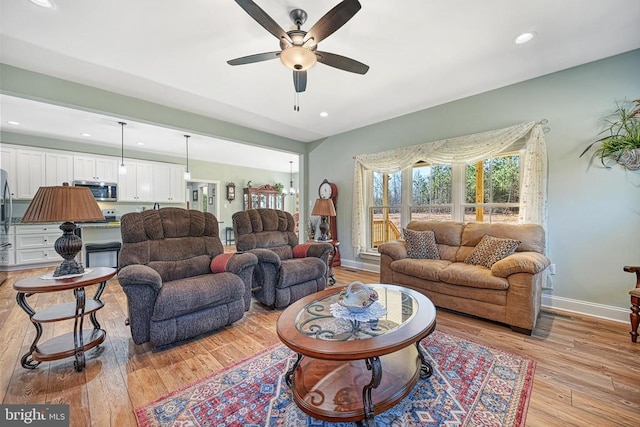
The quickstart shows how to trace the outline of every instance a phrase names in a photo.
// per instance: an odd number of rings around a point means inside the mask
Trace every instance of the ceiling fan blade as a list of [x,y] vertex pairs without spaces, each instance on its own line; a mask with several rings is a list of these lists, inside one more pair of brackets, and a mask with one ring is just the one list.
[[322,63],[326,65],[346,71],[359,74],[366,74],[370,67],[360,62],[347,57],[327,52],[316,51],[317,60]]
[[306,90],[307,78],[307,71],[295,71],[294,69],[293,73],[293,77],[294,85],[296,93],[304,92]]
[[228,64],[233,66],[238,65],[250,64],[251,63],[260,62],[277,58],[282,51],[275,51],[273,52],[269,52],[257,54],[241,57],[227,61]]
[[316,22],[313,26],[307,33],[304,39],[304,43],[313,38],[315,44],[326,38],[337,30],[353,17],[361,8],[361,4],[356,0],[344,0],[337,5]]
[[291,39],[284,29],[280,26],[263,10],[251,0],[235,0],[238,5],[244,9],[247,14],[248,14],[263,27],[277,38],[280,39],[284,38],[291,43]]

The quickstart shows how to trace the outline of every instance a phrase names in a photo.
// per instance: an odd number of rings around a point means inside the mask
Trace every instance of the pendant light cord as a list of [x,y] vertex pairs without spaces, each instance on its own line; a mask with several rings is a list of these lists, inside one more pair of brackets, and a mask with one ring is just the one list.
[[124,126],[128,125],[127,124],[126,122],[118,122],[121,126],[121,165],[119,166],[123,167],[124,165]]
[[189,170],[189,139],[190,135],[184,135],[186,139],[186,171],[188,174]]

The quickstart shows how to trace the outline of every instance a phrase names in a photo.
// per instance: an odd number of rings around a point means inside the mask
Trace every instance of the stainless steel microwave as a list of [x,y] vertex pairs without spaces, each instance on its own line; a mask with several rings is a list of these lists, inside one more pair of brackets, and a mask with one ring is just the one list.
[[117,201],[117,184],[115,183],[96,182],[88,181],[74,181],[74,186],[83,187],[89,188],[91,192],[97,201]]

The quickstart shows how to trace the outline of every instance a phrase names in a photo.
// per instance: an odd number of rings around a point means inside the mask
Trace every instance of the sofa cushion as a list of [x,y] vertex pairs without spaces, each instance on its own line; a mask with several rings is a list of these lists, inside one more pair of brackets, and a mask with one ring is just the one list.
[[394,272],[400,273],[409,276],[415,277],[426,280],[435,281],[439,281],[439,275],[440,271],[450,265],[452,262],[445,260],[421,259],[415,259],[405,258],[391,262],[390,267]]
[[408,229],[403,229],[403,234],[407,244],[407,253],[409,258],[420,259],[440,259],[440,256],[436,242],[434,232],[430,230],[426,231],[416,231]]
[[283,260],[282,261],[280,269],[279,280],[275,287],[283,288],[313,280],[323,276],[326,272],[327,265],[320,258],[312,257],[305,258],[295,258]]
[[466,264],[481,265],[490,268],[496,262],[515,252],[518,246],[521,242],[519,240],[509,239],[503,239],[485,235],[471,253],[464,261]]
[[508,280],[502,277],[498,277],[493,274],[490,269],[483,266],[467,264],[459,263],[453,263],[438,272],[438,276],[440,281],[451,284],[478,288],[502,290],[509,288]]
[[202,309],[227,303],[242,299],[245,292],[245,285],[241,278],[234,274],[226,272],[215,274],[207,274],[163,283],[162,287],[157,297],[152,316],[152,320],[156,321],[174,318],[189,313],[198,311]]

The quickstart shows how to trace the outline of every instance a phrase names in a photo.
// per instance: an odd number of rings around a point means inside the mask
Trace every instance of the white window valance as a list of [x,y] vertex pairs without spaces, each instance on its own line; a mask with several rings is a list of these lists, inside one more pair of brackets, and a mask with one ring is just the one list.
[[367,170],[373,170],[385,173],[394,173],[411,167],[419,161],[436,164],[468,163],[481,160],[506,151],[524,138],[524,147],[521,151],[522,171],[522,181],[520,198],[519,223],[538,223],[546,229],[547,181],[547,153],[541,121],[534,121],[502,129],[415,145],[377,153],[355,156],[352,231],[352,242],[356,256],[367,249],[366,239],[365,202],[365,182],[364,177]]

